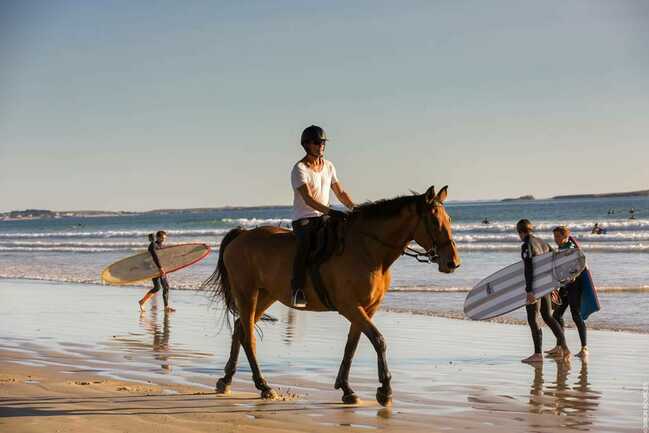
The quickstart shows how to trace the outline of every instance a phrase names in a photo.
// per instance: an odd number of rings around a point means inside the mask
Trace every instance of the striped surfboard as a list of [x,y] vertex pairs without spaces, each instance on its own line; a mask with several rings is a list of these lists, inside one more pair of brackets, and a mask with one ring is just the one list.
[[[468,294],[464,304],[464,315],[474,320],[483,320],[499,316],[508,313],[525,305],[526,299],[524,269],[524,263],[520,261],[502,269],[480,281]],[[536,256],[533,258],[534,272],[533,293],[537,299],[549,293],[553,290],[573,280],[585,269],[586,261],[583,252],[579,249],[568,249]]]

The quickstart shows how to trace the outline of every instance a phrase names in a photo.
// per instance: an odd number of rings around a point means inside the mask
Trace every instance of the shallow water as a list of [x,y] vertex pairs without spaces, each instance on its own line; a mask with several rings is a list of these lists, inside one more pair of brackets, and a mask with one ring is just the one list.
[[[463,410],[490,412],[504,410],[514,417],[516,412],[556,414],[564,425],[580,430],[614,431],[619,428],[639,428],[643,384],[649,382],[649,372],[644,361],[649,355],[649,345],[644,335],[621,332],[591,331],[589,335],[591,354],[588,364],[576,359],[569,365],[548,360],[538,369],[519,362],[532,351],[529,330],[523,326],[464,321],[414,315],[380,312],[375,321],[388,342],[388,357],[393,377],[395,408],[404,413],[450,414]],[[187,383],[211,388],[221,374],[229,349],[230,338],[217,310],[211,309],[203,296],[194,292],[172,292],[172,301],[178,312],[166,315],[156,309],[139,315],[135,302],[144,293],[142,289],[2,280],[0,284],[0,346],[27,353],[31,364],[56,365],[63,371],[90,371],[108,376],[161,383]],[[335,313],[302,313],[275,306],[269,311],[278,321],[261,323],[262,339],[258,339],[258,357],[262,370],[270,383],[306,398],[310,395],[323,395],[336,402],[341,396],[331,390],[343,352],[348,324]],[[372,400],[377,383],[375,353],[364,337],[352,367],[351,383],[362,398]],[[238,388],[253,392],[249,369],[242,354],[235,383]],[[578,348],[576,332],[568,332],[568,343],[574,349]],[[546,349],[553,343],[546,338]]]

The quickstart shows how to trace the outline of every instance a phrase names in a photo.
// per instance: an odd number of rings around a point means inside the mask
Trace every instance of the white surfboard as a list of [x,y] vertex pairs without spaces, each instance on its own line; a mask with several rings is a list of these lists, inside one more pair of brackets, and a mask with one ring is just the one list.
[[[524,265],[522,261],[502,269],[480,281],[468,294],[464,304],[464,314],[469,318],[475,320],[483,320],[499,316],[508,313],[525,305],[526,299],[524,269]],[[534,271],[533,292],[537,299],[547,294],[574,279],[585,269],[586,263],[585,257],[580,249],[568,249],[536,256],[533,259]]]
[[[120,260],[112,264],[103,270],[101,277],[103,281],[110,284],[121,285],[135,282],[160,276],[160,271],[154,262],[150,252],[146,251]],[[166,273],[170,273],[182,269],[193,264],[206,257],[210,251],[209,245],[200,243],[190,243],[164,247],[155,251]]]

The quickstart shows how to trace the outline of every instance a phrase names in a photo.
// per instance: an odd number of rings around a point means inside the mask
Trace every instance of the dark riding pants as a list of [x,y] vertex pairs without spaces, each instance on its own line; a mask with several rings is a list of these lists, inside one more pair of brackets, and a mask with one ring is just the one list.
[[293,231],[296,237],[296,253],[293,265],[293,277],[291,282],[291,286],[293,293],[304,288],[306,278],[307,262],[314,243],[314,235],[318,229],[322,226],[323,221],[322,217],[313,217],[296,220],[292,222]]

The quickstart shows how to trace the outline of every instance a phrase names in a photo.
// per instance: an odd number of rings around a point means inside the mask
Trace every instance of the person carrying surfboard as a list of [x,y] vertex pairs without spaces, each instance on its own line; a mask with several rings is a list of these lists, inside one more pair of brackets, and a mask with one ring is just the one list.
[[[583,287],[583,279],[584,271],[573,281],[561,287],[559,291],[561,302],[554,311],[553,316],[563,329],[565,329],[565,325],[562,317],[569,305],[572,317],[579,334],[581,345],[581,349],[576,356],[582,358],[586,358],[588,354],[586,326],[581,314],[581,307]],[[553,229],[553,236],[559,250],[574,248],[579,248],[576,242],[570,235],[570,230],[565,226],[558,226]],[[557,345],[552,349],[545,352],[551,354],[559,352],[561,348],[559,341],[557,339]]]
[[294,194],[293,207],[292,228],[297,240],[296,251],[293,266],[293,277],[291,283],[293,307],[300,308],[306,307],[307,301],[303,291],[306,278],[306,268],[308,255],[311,249],[311,239],[313,234],[322,224],[323,215],[342,218],[346,218],[346,213],[329,207],[330,190],[333,190],[339,201],[349,209],[353,209],[354,204],[350,196],[343,188],[337,177],[336,170],[332,162],[324,159],[324,153],[327,137],[324,130],[320,126],[312,125],[302,131],[301,144],[306,154],[301,160],[294,164],[291,173],[291,182]]
[[157,232],[153,240],[153,235],[149,235],[150,244],[148,250],[152,257],[154,262],[160,271],[160,276],[152,279],[154,287],[146,293],[144,297],[138,301],[140,311],[146,311],[144,306],[162,287],[163,291],[163,299],[165,308],[165,312],[173,312],[176,310],[169,305],[169,285],[166,277],[166,273],[159,260],[156,250],[162,248],[168,234],[163,230]]
[[552,317],[551,308],[551,299],[549,294],[544,296],[537,300],[534,295],[533,290],[534,270],[532,257],[544,254],[552,251],[551,247],[541,239],[536,237],[532,234],[533,227],[530,221],[526,219],[522,219],[517,222],[516,228],[520,239],[523,243],[521,247],[521,256],[524,264],[525,288],[527,299],[526,311],[527,315],[527,320],[530,327],[534,346],[534,354],[522,360],[522,362],[529,363],[537,363],[543,361],[542,350],[542,332],[538,322],[538,316],[539,310],[544,321],[550,328],[557,339],[560,349],[553,356],[563,357],[565,359],[569,359],[570,353],[566,343],[564,334],[558,322]]

